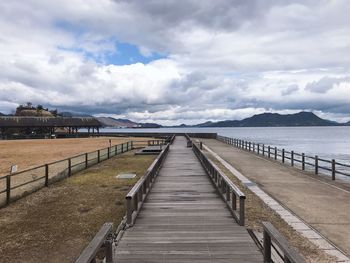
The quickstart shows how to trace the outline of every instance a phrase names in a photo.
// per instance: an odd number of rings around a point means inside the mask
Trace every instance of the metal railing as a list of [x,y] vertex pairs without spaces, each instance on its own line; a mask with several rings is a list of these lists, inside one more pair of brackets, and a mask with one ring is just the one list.
[[317,155],[313,156],[309,156],[302,153],[298,153],[293,151],[289,151],[268,145],[232,138],[217,135],[218,140],[238,148],[280,161],[283,163],[287,163],[298,168],[302,170],[306,170],[313,171],[317,176],[321,169],[321,173],[331,176],[332,180],[335,180],[337,174],[346,176],[350,176],[350,165],[337,162],[335,159],[329,160],[318,157]]
[[147,196],[156,177],[163,161],[168,153],[170,144],[167,144],[165,148],[161,152],[157,158],[151,165],[146,172],[137,182],[134,186],[126,196],[126,216],[127,220],[126,222],[129,227],[133,225],[146,197]]
[[[245,201],[246,197],[242,191],[221,171],[217,165],[212,162],[209,158],[204,155],[199,146],[193,143],[192,148],[195,154],[202,164],[211,179],[230,210],[235,219],[241,226],[245,226]],[[239,206],[237,211],[237,199]]]
[[100,251],[101,247],[105,247],[105,262],[108,263],[113,263],[113,238],[114,240],[113,233],[113,223],[105,223],[100,229],[93,239],[89,244],[83,251],[75,262],[76,263],[89,263],[96,262],[96,256],[99,251]]
[[295,249],[291,247],[291,246],[284,236],[269,222],[262,222],[263,228],[263,235],[264,263],[272,263],[271,252],[272,240],[278,246],[283,253],[283,261],[287,263],[304,263],[305,261]]

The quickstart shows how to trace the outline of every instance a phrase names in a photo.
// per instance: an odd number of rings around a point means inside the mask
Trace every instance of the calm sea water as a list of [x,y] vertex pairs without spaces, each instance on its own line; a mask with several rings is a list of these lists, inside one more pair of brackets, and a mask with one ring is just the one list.
[[287,150],[293,150],[299,153],[304,153],[312,156],[317,155],[326,159],[336,159],[338,162],[350,164],[350,126],[346,127],[260,127],[238,128],[170,128],[148,129],[102,129],[103,132],[193,132],[198,133],[213,132],[225,136],[242,139],[286,149]]

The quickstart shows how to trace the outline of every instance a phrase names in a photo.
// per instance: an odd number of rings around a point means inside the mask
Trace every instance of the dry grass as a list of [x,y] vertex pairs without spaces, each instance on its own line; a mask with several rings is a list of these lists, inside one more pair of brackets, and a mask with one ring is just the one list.
[[[124,200],[126,194],[131,187],[146,170],[156,156],[136,156],[130,152],[118,156],[92,167],[69,178],[24,198],[1,210],[0,219],[0,262],[72,262],[93,237],[104,222],[113,222],[116,228],[125,213]],[[123,172],[135,172],[138,176],[134,179],[116,179],[116,175]]]
[[12,165],[17,164],[19,170],[23,170],[41,165],[47,163],[63,159],[80,154],[96,150],[101,148],[105,148],[109,146],[109,140],[112,139],[112,145],[118,144],[132,140],[148,140],[151,138],[115,137],[95,137],[92,138],[55,139],[21,140],[0,140],[0,176],[9,173],[10,167]]
[[244,185],[242,184],[240,180],[236,177],[214,157],[206,151],[203,152],[217,165],[246,196],[245,209],[246,207],[246,227],[252,229],[262,232],[262,221],[268,221],[272,223],[305,258],[307,262],[315,262],[319,263],[328,262],[335,262],[335,258],[331,257],[321,250],[307,239],[297,232],[290,226],[276,213],[270,208],[257,196]]

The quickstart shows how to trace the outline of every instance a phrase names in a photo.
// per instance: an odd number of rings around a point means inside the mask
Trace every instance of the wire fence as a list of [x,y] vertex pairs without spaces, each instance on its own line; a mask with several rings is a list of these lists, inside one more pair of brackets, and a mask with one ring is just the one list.
[[34,168],[28,169],[0,177],[0,207],[10,204],[10,203],[51,184],[71,176],[73,174],[86,169],[91,166],[133,149],[136,147],[142,147],[164,143],[164,140],[151,140],[149,141],[131,141],[94,151],[85,153],[57,161],[45,164]]
[[217,135],[218,140],[235,147],[267,157],[290,165],[304,170],[310,171],[317,175],[318,173],[323,174],[331,176],[332,180],[335,180],[337,175],[347,176],[350,177],[350,165],[342,163],[337,162],[335,159],[329,160],[320,157],[316,155],[314,156],[305,155],[304,153],[299,153],[292,151],[288,151],[284,149],[280,149],[272,146],[239,139],[222,136]]

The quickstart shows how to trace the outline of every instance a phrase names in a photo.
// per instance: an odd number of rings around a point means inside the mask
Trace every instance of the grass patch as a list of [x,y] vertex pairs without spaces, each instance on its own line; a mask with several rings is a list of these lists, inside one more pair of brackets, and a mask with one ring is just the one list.
[[328,255],[296,231],[290,226],[276,213],[269,207],[257,196],[251,191],[219,161],[207,151],[202,151],[228,176],[231,180],[246,196],[245,207],[246,227],[261,232],[263,231],[262,225],[262,221],[269,221],[285,236],[292,246],[294,246],[305,258],[307,262],[335,262],[335,258]]
[[[135,156],[132,151],[118,156],[78,173],[67,179],[52,185],[20,200],[1,210],[0,219],[0,246],[1,262],[72,262],[95,235],[104,222],[113,222],[116,228],[125,214],[125,196],[128,191],[145,172],[156,156]],[[117,173],[133,172],[138,175],[132,179],[116,179]]]

